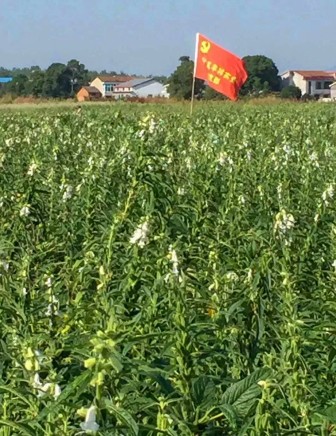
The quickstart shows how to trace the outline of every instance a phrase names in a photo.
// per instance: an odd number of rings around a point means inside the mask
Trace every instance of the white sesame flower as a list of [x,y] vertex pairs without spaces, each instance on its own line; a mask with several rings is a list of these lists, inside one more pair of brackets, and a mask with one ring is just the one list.
[[28,206],[25,206],[21,208],[20,212],[20,216],[26,216],[26,217],[30,214],[30,210]]
[[245,197],[242,195],[240,195],[238,199],[238,202],[242,205],[244,205],[246,201],[245,202]]
[[218,159],[218,163],[222,166],[225,166],[223,165],[228,164],[230,166],[234,165],[233,164],[233,162],[232,158],[227,155],[227,153],[223,152],[221,152]]
[[151,119],[149,123],[149,133],[153,134],[156,128],[156,121],[155,123],[154,119]]
[[55,384],[54,387],[54,398],[56,399],[60,396],[61,392],[61,387],[57,384]]
[[99,426],[96,421],[96,410],[95,406],[92,405],[87,411],[85,419],[85,422],[80,424],[82,430],[86,432],[97,432],[99,428]]
[[316,224],[319,220],[319,214],[315,214],[314,221]]
[[179,187],[177,191],[177,194],[181,196],[184,195],[185,191],[185,189],[181,187]]
[[322,198],[326,205],[328,204],[328,199],[332,199],[334,195],[334,188],[332,184],[330,184],[324,192],[323,191]]
[[284,151],[286,155],[290,155],[292,151],[290,146],[288,144],[284,144],[286,145],[283,145],[283,151]]
[[137,227],[137,228],[130,239],[130,243],[132,244],[136,244],[142,248],[143,247],[148,243],[148,238],[149,226],[147,221],[145,221]]
[[276,216],[276,221],[274,227],[274,229],[279,231],[282,235],[286,233],[289,230],[293,228],[295,224],[295,220],[292,214],[287,214],[285,210],[283,208]]
[[235,272],[231,271],[229,272],[225,275],[227,279],[233,282],[236,282],[239,278],[237,274]]
[[0,265],[2,269],[6,272],[9,270],[9,263],[5,261],[0,261]]
[[35,373],[34,377],[33,386],[38,392],[37,397],[41,398],[46,395],[48,391],[53,391],[53,394],[55,401],[61,393],[61,389],[59,385],[55,383],[50,383],[50,382],[43,384],[40,380],[39,374]]
[[187,169],[190,170],[192,168],[192,164],[190,156],[189,158],[188,156],[185,160],[185,164]]
[[41,351],[37,350],[34,350],[34,354],[38,362],[41,363],[43,359],[43,355]]
[[33,176],[33,175],[37,168],[38,167],[36,163],[32,163],[29,167],[28,172],[27,170],[27,175],[29,176]]
[[310,161],[314,164],[314,166],[318,168],[319,167],[318,156],[316,152],[314,152],[316,151],[312,152],[309,156]]
[[46,312],[45,311],[46,316],[50,317],[53,315],[59,315],[59,309],[58,311],[59,304],[59,300],[53,295],[50,300],[50,303],[48,304]]
[[23,296],[26,296],[28,292],[27,291],[26,287],[24,287],[23,286],[22,291]]
[[176,250],[172,248],[172,246],[169,247],[170,260],[172,264],[172,271],[174,275],[178,276],[179,274],[179,267],[178,269],[179,263],[177,255]]
[[65,201],[71,199],[73,194],[73,187],[70,185],[65,185],[65,192],[63,194],[63,201]]
[[40,380],[39,374],[37,373],[35,373],[34,378],[33,387],[37,389],[42,386],[42,384]]
[[51,277],[48,277],[46,281],[45,280],[45,284],[49,289],[52,285],[52,281]]
[[336,260],[334,260],[332,264],[332,265],[335,269],[336,271]]
[[9,147],[13,145],[14,143],[14,139],[12,138],[8,138],[10,139],[6,139],[5,142],[6,146]]
[[264,198],[264,194],[263,187],[260,185],[258,185],[257,189],[258,189],[261,200],[262,199]]

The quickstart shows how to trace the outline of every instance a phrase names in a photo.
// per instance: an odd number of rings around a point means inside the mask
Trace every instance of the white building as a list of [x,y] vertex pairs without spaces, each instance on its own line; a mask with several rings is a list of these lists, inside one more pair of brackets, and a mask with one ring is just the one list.
[[331,100],[336,100],[336,81],[331,85],[330,86],[330,94]]
[[282,86],[285,87],[290,85],[294,85],[301,89],[302,95],[306,95],[315,96],[323,98],[330,98],[331,92],[331,84],[335,81],[336,77],[336,71],[302,70],[291,70],[281,74]]
[[138,97],[142,98],[155,97],[166,97],[167,95],[165,86],[159,82],[152,78],[136,78],[123,83],[120,83],[114,87],[113,95],[115,98],[128,97]]
[[90,84],[90,86],[98,89],[102,95],[102,97],[109,98],[113,97],[114,89],[116,86],[123,82],[126,82],[134,78],[130,76],[114,75],[98,75]]

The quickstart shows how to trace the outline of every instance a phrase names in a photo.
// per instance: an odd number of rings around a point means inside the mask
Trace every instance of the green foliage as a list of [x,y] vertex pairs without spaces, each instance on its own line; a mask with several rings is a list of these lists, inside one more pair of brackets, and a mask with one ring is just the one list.
[[289,85],[289,86],[283,88],[280,93],[280,97],[286,99],[300,99],[302,95],[300,88],[297,87],[293,85]]
[[[180,64],[174,72],[168,79],[167,83],[169,84],[169,93],[171,97],[179,99],[190,99],[192,94],[193,74],[194,66],[194,62],[187,56],[182,56],[180,59]],[[195,97],[200,97],[204,88],[204,82],[199,79],[195,79]]]
[[5,86],[6,91],[16,96],[22,95],[26,95],[26,86],[28,79],[24,74],[20,74],[16,76],[15,75],[14,79]]
[[223,102],[196,105],[192,119],[181,105],[83,105],[81,110],[65,109],[2,111],[0,119],[0,354],[0,435],[76,435],[85,430],[85,416],[91,414],[90,428],[100,425],[97,435],[133,435],[246,436],[298,434],[317,435],[332,434],[336,419],[334,386],[336,381],[335,302],[336,271],[335,132],[332,128],[335,116],[333,105],[300,105],[288,103],[256,106]]
[[281,80],[278,74],[278,70],[272,59],[262,55],[255,55],[253,56],[246,56],[243,58],[248,74],[248,78],[243,87],[241,91],[242,95],[251,94],[257,94],[262,92],[275,91],[279,91],[281,84]]
[[227,97],[220,93],[215,90],[209,86],[206,86],[204,91],[203,96],[204,100],[227,100]]

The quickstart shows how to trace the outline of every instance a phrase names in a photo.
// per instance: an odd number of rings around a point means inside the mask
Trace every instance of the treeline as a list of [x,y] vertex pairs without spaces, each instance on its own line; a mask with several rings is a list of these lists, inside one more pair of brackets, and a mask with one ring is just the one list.
[[[88,70],[84,65],[75,59],[71,59],[67,64],[59,63],[52,63],[48,68],[44,70],[38,66],[8,69],[0,66],[0,77],[4,77],[8,76],[14,79],[10,82],[5,84],[0,87],[0,96],[8,94],[15,96],[27,96],[53,98],[68,98],[73,97],[78,90],[83,86],[87,85],[98,75],[129,75],[135,77],[139,76],[136,74],[128,74],[124,72],[108,71],[107,70],[97,71]],[[150,76],[161,82],[166,82],[166,76]]]

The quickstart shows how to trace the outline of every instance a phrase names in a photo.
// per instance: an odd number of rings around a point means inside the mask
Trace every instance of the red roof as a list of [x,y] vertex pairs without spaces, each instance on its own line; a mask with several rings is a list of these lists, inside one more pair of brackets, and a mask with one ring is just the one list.
[[294,70],[292,71],[298,74],[299,74],[305,78],[303,79],[310,80],[324,80],[328,79],[333,80],[336,78],[336,71],[331,71],[311,70]]

